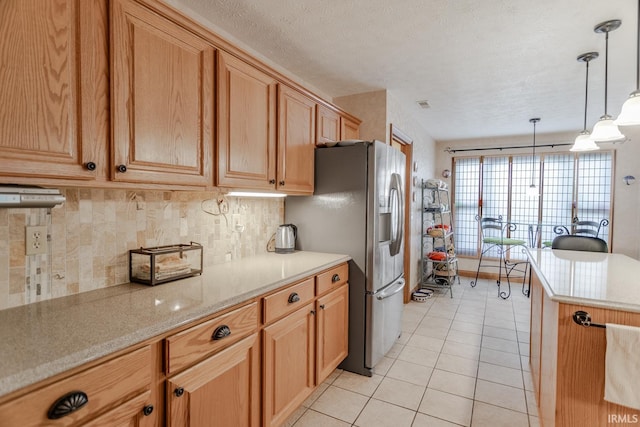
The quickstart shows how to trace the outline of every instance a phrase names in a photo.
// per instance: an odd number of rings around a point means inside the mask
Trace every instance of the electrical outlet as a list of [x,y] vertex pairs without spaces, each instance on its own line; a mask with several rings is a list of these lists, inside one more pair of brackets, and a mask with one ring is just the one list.
[[48,246],[47,235],[47,226],[26,226],[26,240],[25,244],[26,250],[26,255],[45,254],[47,253]]

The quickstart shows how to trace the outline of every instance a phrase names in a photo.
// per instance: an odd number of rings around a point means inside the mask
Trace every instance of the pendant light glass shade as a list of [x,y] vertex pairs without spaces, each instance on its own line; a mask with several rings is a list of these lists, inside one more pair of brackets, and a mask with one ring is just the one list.
[[616,120],[614,120],[614,123],[619,126],[627,126],[640,125],[640,91],[633,91],[623,105],[622,110],[620,114]]
[[621,141],[625,139],[625,137],[614,123],[612,117],[608,115],[601,116],[599,121],[595,124],[590,136],[593,141],[602,142],[610,142]]
[[598,150],[600,147],[592,140],[588,131],[582,131],[576,138],[573,145],[569,151],[576,152],[591,151]]
[[625,136],[620,131],[610,115],[608,115],[607,110],[608,80],[608,48],[609,32],[613,31],[620,27],[622,21],[618,20],[610,20],[601,23],[595,26],[594,32],[599,33],[605,33],[605,38],[606,42],[605,47],[605,88],[604,113],[595,125],[591,134],[591,139],[596,142],[613,142],[625,140]]
[[598,58],[599,54],[596,52],[590,52],[579,55],[577,58],[578,62],[586,62],[585,83],[585,90],[584,111],[583,128],[582,132],[576,137],[574,144],[569,151],[591,151],[598,150],[599,146],[591,139],[591,134],[586,128],[587,115],[588,97],[589,62],[594,59]]
[[624,103],[620,114],[614,123],[619,126],[625,126],[640,125],[640,0],[639,0],[637,11],[638,16],[637,21],[637,35],[636,58],[636,90],[630,94],[628,99]]

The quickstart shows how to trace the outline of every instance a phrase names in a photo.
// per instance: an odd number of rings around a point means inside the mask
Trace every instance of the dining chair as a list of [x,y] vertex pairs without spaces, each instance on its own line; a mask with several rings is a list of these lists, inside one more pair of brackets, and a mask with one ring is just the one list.
[[[472,288],[476,286],[481,268],[498,268],[498,278],[496,282],[498,286],[498,294],[501,298],[506,299],[511,295],[511,288],[510,277],[514,269],[522,274],[523,286],[529,261],[511,261],[508,257],[509,252],[515,248],[520,247],[522,250],[526,245],[526,241],[509,237],[510,234],[516,230],[516,225],[503,221],[502,216],[494,217],[482,217],[476,216],[481,232],[482,245],[475,280],[471,282]],[[485,262],[489,251],[498,258],[498,264],[488,264]],[[503,269],[507,279],[508,291],[504,291],[500,288]]]
[[552,249],[598,252],[608,252],[608,247],[607,242],[602,239],[596,237],[576,235],[561,235],[556,237],[555,237],[552,243]]
[[580,235],[594,237],[598,238],[601,228],[609,225],[609,219],[604,219],[597,221],[585,220],[581,221],[576,217],[571,225],[572,226],[558,226],[554,228],[555,234],[561,234]]

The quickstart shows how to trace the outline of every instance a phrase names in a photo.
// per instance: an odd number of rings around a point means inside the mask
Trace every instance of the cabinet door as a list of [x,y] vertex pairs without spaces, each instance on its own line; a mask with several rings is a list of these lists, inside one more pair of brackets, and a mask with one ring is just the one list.
[[259,337],[257,333],[216,354],[169,380],[167,386],[167,425],[175,427],[246,426],[260,426],[260,382]]
[[341,126],[341,140],[359,139],[359,125],[353,121],[343,116],[340,120]]
[[340,115],[335,111],[323,105],[318,105],[317,108],[316,144],[321,146],[328,142],[340,141]]
[[278,109],[279,114],[278,129],[278,162],[277,167],[278,179],[278,189],[289,194],[312,194],[314,186],[315,110],[315,101],[284,85],[280,85]]
[[276,188],[276,83],[275,79],[246,63],[228,54],[220,52],[218,59],[218,120],[217,163],[218,169],[216,186],[272,190]]
[[311,303],[279,321],[264,329],[263,350],[264,364],[263,373],[264,379],[263,410],[264,426],[278,426],[311,394],[315,386],[314,354],[315,338],[314,330],[315,316],[314,305]]
[[319,384],[329,376],[348,354],[348,284],[344,284],[339,288],[322,297],[317,300],[317,361],[316,365],[317,375],[317,383]]
[[108,122],[108,69],[106,45],[107,23],[105,3],[95,0],[1,0],[0,6],[0,79],[2,86],[0,93],[0,155],[2,161],[0,175],[24,177],[51,177],[81,179],[94,179],[97,175],[106,173]]
[[153,416],[156,409],[153,405],[149,404],[150,398],[150,392],[148,392],[128,400],[121,405],[101,416],[83,425],[85,427],[143,427],[156,425],[156,417]]
[[114,0],[111,4],[111,21],[113,156],[112,178],[117,181],[140,182],[206,186],[212,184],[213,152],[213,139],[212,132],[214,105],[214,49],[207,42],[174,23],[131,0]]

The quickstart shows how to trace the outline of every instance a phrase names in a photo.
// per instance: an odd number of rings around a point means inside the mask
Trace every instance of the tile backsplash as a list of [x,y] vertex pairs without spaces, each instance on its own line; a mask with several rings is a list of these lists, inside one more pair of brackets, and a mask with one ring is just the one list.
[[[269,240],[284,217],[284,203],[282,199],[259,199],[227,197],[229,209],[225,215],[220,213],[216,192],[187,192],[133,191],[113,189],[70,189],[61,189],[67,200],[63,205],[50,209],[0,209],[0,309],[11,307],[111,286],[128,282],[128,249],[194,242],[203,244],[203,263],[204,267],[265,252]],[[48,254],[25,256],[25,227],[31,225],[46,225],[49,233]]]

